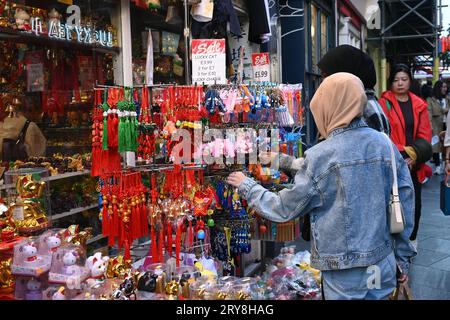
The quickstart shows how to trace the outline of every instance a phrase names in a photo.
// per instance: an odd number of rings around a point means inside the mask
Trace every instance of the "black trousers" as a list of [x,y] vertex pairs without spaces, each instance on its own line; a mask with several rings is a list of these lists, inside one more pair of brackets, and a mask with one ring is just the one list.
[[414,186],[415,196],[415,219],[413,231],[410,237],[410,240],[416,240],[417,235],[420,222],[422,203],[421,198],[422,184],[418,181],[417,174],[415,171],[411,171],[411,175]]
[[439,166],[441,162],[440,159],[440,153],[433,153],[433,163],[437,166]]

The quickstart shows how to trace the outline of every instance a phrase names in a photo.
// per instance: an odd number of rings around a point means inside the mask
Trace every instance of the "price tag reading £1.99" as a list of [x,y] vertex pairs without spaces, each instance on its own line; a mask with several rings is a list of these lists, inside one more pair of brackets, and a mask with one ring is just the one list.
[[271,82],[270,69],[269,54],[267,53],[255,53],[257,54],[252,54],[252,61],[254,77],[254,81],[265,82]]

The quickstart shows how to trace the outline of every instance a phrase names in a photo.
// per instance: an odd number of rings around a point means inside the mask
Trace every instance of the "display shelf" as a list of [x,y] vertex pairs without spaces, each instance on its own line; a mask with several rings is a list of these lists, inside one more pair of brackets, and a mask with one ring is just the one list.
[[98,204],[92,204],[92,205],[85,207],[83,207],[72,209],[69,211],[59,214],[54,215],[49,217],[49,220],[53,221],[64,218],[65,217],[80,213],[98,207]]
[[[79,176],[86,175],[90,174],[90,170],[82,170],[84,171],[70,172],[56,175],[41,179],[44,181],[52,181],[69,178]],[[5,190],[13,188],[15,188],[15,184],[8,184],[6,185],[0,185],[0,190]]]
[[37,36],[31,33],[20,31],[5,27],[0,27],[0,39],[8,39],[18,43],[33,43],[39,45],[47,45],[56,46],[73,50],[83,50],[87,51],[94,50],[99,52],[108,53],[112,53],[117,54],[122,50],[118,47],[104,47],[93,44],[85,44],[72,41],[68,41],[55,38],[51,38],[45,35]]

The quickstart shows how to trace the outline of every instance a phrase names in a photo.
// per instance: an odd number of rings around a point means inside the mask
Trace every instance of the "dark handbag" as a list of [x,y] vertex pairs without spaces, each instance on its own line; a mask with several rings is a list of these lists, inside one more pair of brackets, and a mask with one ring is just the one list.
[[8,139],[3,139],[2,150],[2,157],[3,162],[9,162],[19,160],[25,160],[28,156],[25,144],[25,138],[30,122],[31,121],[27,120],[24,125],[21,131],[17,140],[6,138]]
[[440,190],[440,208],[444,215],[450,215],[450,188],[447,184],[447,177],[445,180],[441,181]]

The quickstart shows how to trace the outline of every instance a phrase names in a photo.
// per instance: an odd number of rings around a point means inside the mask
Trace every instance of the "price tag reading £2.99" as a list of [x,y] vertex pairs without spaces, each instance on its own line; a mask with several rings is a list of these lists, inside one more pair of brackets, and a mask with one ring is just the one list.
[[267,53],[255,53],[257,54],[252,54],[252,61],[254,77],[254,81],[265,82],[271,82],[270,69],[269,54]]

